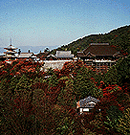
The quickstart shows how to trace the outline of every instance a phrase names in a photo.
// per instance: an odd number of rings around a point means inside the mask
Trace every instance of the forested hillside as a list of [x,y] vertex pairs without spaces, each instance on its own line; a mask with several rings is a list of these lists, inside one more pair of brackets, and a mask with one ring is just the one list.
[[[0,100],[1,98],[0,107],[0,123],[1,127],[0,134],[3,135],[7,134],[8,135],[53,135],[106,135],[126,135],[130,134],[130,67],[130,56],[126,57],[128,58],[120,59],[116,65],[111,68],[108,72],[103,74],[95,74],[95,72],[91,71],[91,68],[86,65],[81,61],[73,62],[66,62],[61,70],[56,69],[54,70],[50,69],[46,72],[40,70],[44,63],[34,63],[33,61],[19,60],[14,60],[12,64],[8,64],[5,62],[0,62]],[[100,101],[90,113],[81,115],[78,114],[76,108],[76,102],[89,96],[95,97],[100,100]],[[102,111],[97,111],[100,109]]]
[[[21,59],[13,60],[11,64],[9,64],[4,61],[0,61],[0,124],[1,128],[0,133],[2,135],[36,135],[103,135],[126,135],[130,134],[130,26],[127,26],[114,30],[107,34],[93,35],[88,36],[71,43],[70,44],[57,49],[60,50],[70,50],[75,54],[79,51],[81,51],[87,47],[90,43],[95,42],[108,42],[119,50],[128,57],[120,58],[117,63],[113,66],[106,72],[95,74],[97,73],[93,71],[91,66],[87,66],[84,62],[79,60],[77,61],[66,62],[61,69],[48,69],[46,72],[42,71],[44,63],[35,62],[32,60]],[[87,98],[85,97],[92,96],[100,101],[96,105],[89,113],[80,114],[77,109],[77,102],[82,99]],[[54,52],[57,50],[53,50],[53,54]]]
[[56,50],[70,50],[76,55],[77,55],[77,51],[81,51],[85,49],[90,43],[102,43],[106,42],[110,44],[111,45],[115,46],[117,50],[121,51],[122,53],[127,54],[127,53],[130,54],[130,26],[126,26],[119,28],[112,31],[108,33],[104,34],[91,35],[84,37],[81,39],[81,38],[76,41],[73,42],[67,45],[64,45],[52,51],[51,53],[55,54]]

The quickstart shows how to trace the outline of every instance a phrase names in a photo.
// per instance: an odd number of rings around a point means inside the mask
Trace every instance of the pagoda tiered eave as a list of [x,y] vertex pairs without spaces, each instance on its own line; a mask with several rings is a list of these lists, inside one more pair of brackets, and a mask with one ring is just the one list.
[[14,54],[18,52],[15,51],[8,51],[3,53],[7,54]]
[[5,48],[3,49],[10,50],[15,50],[19,48],[13,48],[9,47],[11,48],[7,47],[9,48]]
[[16,48],[12,45],[10,45],[6,48],[3,49],[10,50],[15,50],[19,48]]

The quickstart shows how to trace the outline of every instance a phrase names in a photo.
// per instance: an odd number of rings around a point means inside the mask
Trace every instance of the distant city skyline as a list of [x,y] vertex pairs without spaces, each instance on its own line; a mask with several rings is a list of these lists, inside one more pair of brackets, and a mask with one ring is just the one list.
[[130,25],[130,1],[128,0],[70,0],[1,0],[0,3],[0,52],[2,51],[1,48],[7,47],[10,43],[10,38],[12,39],[12,43],[15,47],[20,48],[25,48],[28,50],[30,45],[31,46],[38,49],[38,45],[44,48],[40,51],[43,51],[47,46],[49,49],[53,49],[63,45],[66,45],[71,42],[82,37],[93,34],[97,34],[102,33],[102,34],[110,32],[112,30],[123,26]]

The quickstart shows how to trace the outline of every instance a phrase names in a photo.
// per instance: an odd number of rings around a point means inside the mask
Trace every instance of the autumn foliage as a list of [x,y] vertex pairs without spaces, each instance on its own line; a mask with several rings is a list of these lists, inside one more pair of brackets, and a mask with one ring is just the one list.
[[[83,61],[70,62],[66,62],[61,70],[57,69],[50,69],[46,72],[40,69],[45,63],[36,63],[30,60],[24,60],[15,60],[10,64],[4,62],[0,62],[0,92],[1,104],[0,102],[1,110],[1,129],[0,134],[7,134],[12,135],[16,134],[21,135],[40,134],[47,135],[55,134],[57,135],[61,134],[66,135],[87,135],[91,134],[95,135],[99,134],[103,135],[110,134],[129,134],[130,132],[129,127],[122,123],[125,122],[127,125],[129,122],[129,111],[130,99],[129,90],[130,86],[128,81],[127,81],[130,77],[128,71],[128,75],[124,70],[122,75],[120,74],[120,80],[116,82],[111,79],[113,75],[111,71],[116,69],[117,77],[121,70],[122,61],[124,64],[126,60],[122,60],[116,67],[101,75],[94,72],[90,68],[85,65]],[[100,100],[91,113],[87,114],[79,115],[76,108],[76,102],[90,95]],[[129,72],[128,67],[125,67]],[[127,58],[126,61],[130,61]],[[123,79],[124,75],[126,78]]]

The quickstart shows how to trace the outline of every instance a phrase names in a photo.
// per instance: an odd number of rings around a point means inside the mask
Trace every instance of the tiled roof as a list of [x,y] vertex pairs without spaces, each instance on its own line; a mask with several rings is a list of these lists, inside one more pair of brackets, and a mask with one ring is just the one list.
[[10,53],[13,54],[18,52],[12,50],[12,51],[7,50],[7,51],[3,53],[10,54]]
[[96,103],[101,101],[93,97],[89,96],[87,98],[81,99],[81,100],[77,102],[78,108],[81,107],[90,107],[89,104],[89,102],[93,102]]
[[55,55],[51,54],[50,54],[46,57],[49,58],[47,57],[52,57],[56,58]]
[[91,56],[94,56],[95,58],[96,55],[90,52],[89,52],[85,55],[89,57]]
[[93,44],[89,44],[91,45],[84,50],[82,51],[84,52],[79,54],[77,53],[80,58],[80,56],[84,57],[88,55],[88,53],[90,53],[96,56],[113,56],[114,54],[118,52],[115,48],[111,47],[108,43],[91,43]]
[[58,58],[73,58],[74,56],[74,54],[71,54],[71,51],[56,51],[56,55],[54,55]]
[[12,45],[10,45],[6,48],[3,49],[11,49],[15,50],[19,48],[16,48]]
[[83,52],[77,52],[77,56],[80,57],[84,57],[84,56]]
[[32,53],[19,53],[21,54],[17,57],[20,58],[32,58],[30,57],[34,54]]

